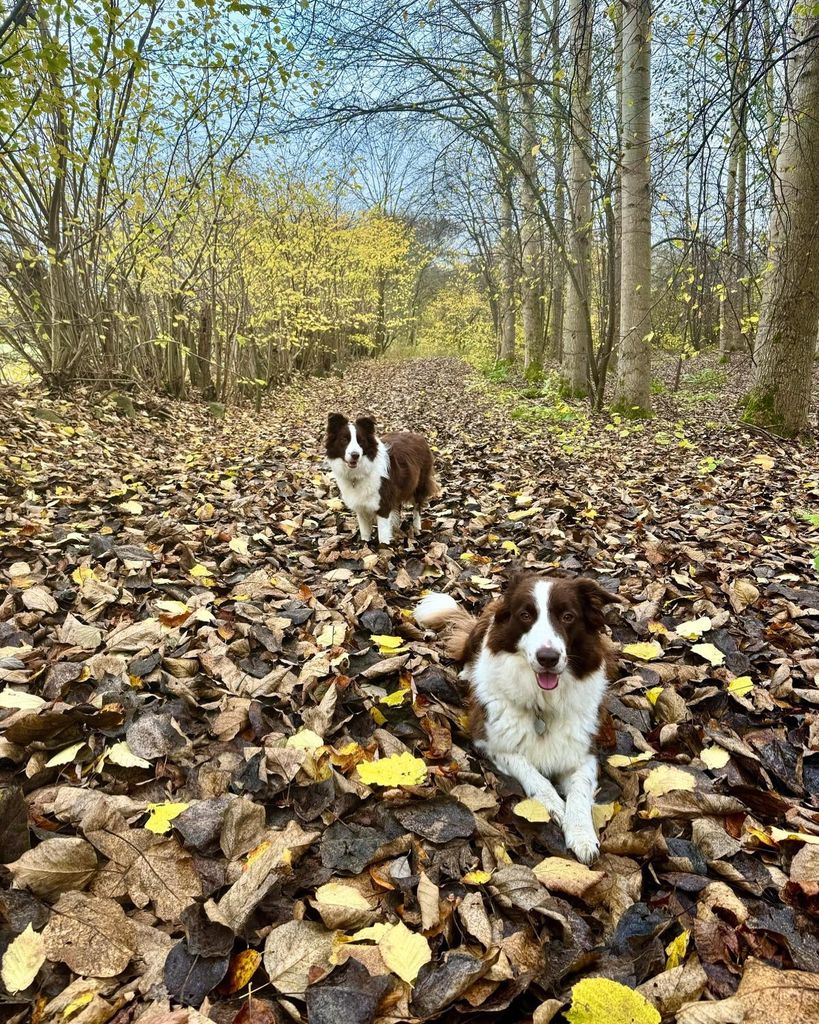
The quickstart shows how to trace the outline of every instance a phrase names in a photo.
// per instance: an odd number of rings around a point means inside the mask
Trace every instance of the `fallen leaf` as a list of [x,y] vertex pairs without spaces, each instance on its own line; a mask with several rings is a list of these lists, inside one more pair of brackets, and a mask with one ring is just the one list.
[[390,926],[378,941],[377,945],[386,966],[402,980],[410,984],[414,983],[422,966],[432,960],[432,954],[428,942],[423,936],[409,930],[402,921],[395,925]]
[[535,877],[548,889],[552,891],[565,893],[577,897],[581,897],[606,877],[606,872],[591,869],[585,865],[573,860],[557,857],[548,857],[536,864],[533,869]]
[[661,1024],[661,1016],[642,995],[620,983],[603,978],[586,978],[576,983],[571,990],[572,1001],[570,1008],[564,1015],[569,1024]]
[[11,942],[3,955],[0,975],[7,990],[13,994],[27,989],[32,983],[46,959],[44,942],[41,934],[35,932],[30,923],[24,931]]
[[680,790],[693,790],[696,786],[696,779],[693,774],[668,765],[663,765],[650,771],[644,782],[644,792],[653,796],[658,797],[670,792]]
[[80,838],[57,836],[44,841],[25,853],[16,861],[7,865],[16,885],[26,887],[42,898],[52,900],[69,890],[80,890],[86,887],[96,873],[98,865],[96,854],[91,844]]
[[164,834],[171,830],[173,820],[189,807],[188,803],[165,802],[161,804],[148,804],[149,817],[144,826],[147,830],[156,834]]
[[528,798],[518,802],[513,809],[514,813],[520,817],[530,822],[547,822],[551,820],[551,815],[545,806],[537,799]]
[[714,667],[718,667],[724,664],[725,660],[725,654],[709,642],[703,644],[694,644],[691,649],[693,653],[698,655],[707,661]]
[[659,643],[655,641],[650,641],[623,645],[622,651],[625,655],[643,661],[652,661],[661,657],[664,653],[663,649]]
[[414,786],[422,784],[427,778],[427,766],[423,760],[415,757],[408,753],[402,753],[383,758],[372,762],[363,762],[357,765],[357,771],[361,781],[368,785],[389,786]]
[[329,969],[335,934],[316,922],[294,920],[273,928],[267,936],[264,949],[264,964],[270,981],[280,993],[290,996],[301,996],[313,978],[312,973],[314,969],[324,972]]
[[86,976],[104,978],[115,977],[124,971],[136,951],[136,940],[133,926],[121,907],[114,900],[100,898],[76,892],[62,894],[53,909],[53,913],[42,934],[48,960],[65,962],[74,973]]

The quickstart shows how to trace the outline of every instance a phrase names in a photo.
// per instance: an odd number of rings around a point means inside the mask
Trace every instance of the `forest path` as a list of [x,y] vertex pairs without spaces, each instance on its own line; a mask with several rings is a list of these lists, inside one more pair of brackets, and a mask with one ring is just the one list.
[[[667,1014],[684,1000],[731,995],[749,957],[818,972],[814,850],[819,834],[817,522],[809,521],[819,490],[813,455],[713,421],[626,423],[568,408],[553,396],[489,383],[455,360],[354,365],[342,378],[303,381],[271,398],[259,415],[234,410],[215,422],[198,406],[171,406],[171,419],[121,418],[106,406],[31,398],[10,402],[0,435],[0,762],[3,860],[23,855],[10,874],[30,893],[0,898],[0,941],[17,941],[29,921],[46,935],[46,961],[34,986],[3,1000],[24,1003],[39,989],[51,998],[77,976],[113,975],[100,989],[109,1001],[136,985],[133,1017],[163,995],[198,1006],[208,996],[216,1024],[234,1021],[247,978],[214,988],[246,945],[266,956],[238,958],[272,1002],[263,1021],[284,1019],[274,1000],[322,990],[334,931],[403,921],[438,968],[456,947],[463,958],[419,980],[410,1002],[400,954],[347,942],[349,984],[375,1007],[387,988],[391,1019],[410,1020],[482,1007],[497,1021],[522,1021],[544,997],[566,998],[577,977],[594,974],[638,986]],[[456,676],[408,619],[421,590],[443,587],[476,609],[500,589],[505,571],[522,568],[593,575],[628,598],[629,608],[610,614],[613,638],[625,648],[600,738],[602,855],[594,871],[543,860],[566,855],[559,829],[514,813],[521,795],[471,751]],[[375,414],[380,429],[422,430],[434,445],[443,493],[431,506],[420,538],[399,537],[392,549],[362,548],[323,463],[324,423],[332,411]],[[74,920],[105,921],[120,950],[113,959],[81,927],[66,947],[58,924],[69,911]],[[409,775],[376,777],[366,761],[406,753]],[[209,897],[227,934],[187,910],[184,939],[179,913]],[[52,839],[72,840],[55,855],[66,871],[41,871]],[[328,882],[351,884],[359,894],[338,907]],[[672,973],[665,949],[673,939],[688,963]],[[167,819],[145,828],[148,803],[162,804]],[[316,995],[310,1022],[338,1021],[338,1009],[322,1017]],[[191,951],[211,950],[197,967]]]

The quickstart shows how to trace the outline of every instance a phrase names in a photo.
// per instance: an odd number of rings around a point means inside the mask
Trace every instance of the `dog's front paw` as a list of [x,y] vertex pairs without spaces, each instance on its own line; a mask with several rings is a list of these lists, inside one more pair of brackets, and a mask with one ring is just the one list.
[[547,790],[543,790],[533,794],[534,799],[538,800],[546,809],[549,813],[551,820],[560,827],[562,825],[566,810],[564,801],[556,794]]
[[564,834],[566,846],[582,864],[590,864],[599,855],[599,842],[595,833],[586,829],[567,829]]

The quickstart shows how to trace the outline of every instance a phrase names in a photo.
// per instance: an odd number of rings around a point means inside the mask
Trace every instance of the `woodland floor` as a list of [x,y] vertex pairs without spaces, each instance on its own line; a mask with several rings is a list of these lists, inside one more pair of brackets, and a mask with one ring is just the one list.
[[[790,446],[735,426],[739,374],[700,363],[670,395],[673,366],[661,371],[655,420],[640,424],[588,416],[529,386],[490,383],[455,360],[353,366],[343,378],[305,381],[270,399],[260,415],[235,410],[215,421],[200,406],[138,402],[133,418],[88,395],[71,402],[0,389],[0,863],[0,1019],[106,1024],[200,1022],[350,1024],[423,1019],[549,1022],[640,1024],[660,1020],[643,1000],[618,1010],[618,989],[576,986],[581,978],[606,978],[637,988],[668,1022],[786,1024],[819,1019],[819,464],[815,446]],[[595,576],[629,600],[609,617],[613,638],[625,649],[600,738],[602,856],[589,870],[566,858],[559,828],[515,814],[522,794],[475,755],[464,733],[460,683],[408,617],[421,590],[444,588],[476,609],[501,587],[504,571],[519,567]],[[392,549],[361,548],[323,464],[324,418],[333,411],[374,414],[382,428],[424,430],[436,449],[443,494],[429,510],[420,538],[401,538]],[[584,999],[602,999],[605,1010],[582,1009]]]

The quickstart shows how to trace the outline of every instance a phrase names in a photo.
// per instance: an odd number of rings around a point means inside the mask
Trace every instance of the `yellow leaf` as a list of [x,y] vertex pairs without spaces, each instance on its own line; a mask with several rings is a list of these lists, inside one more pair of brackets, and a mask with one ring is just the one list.
[[646,696],[649,701],[652,705],[656,705],[657,701],[663,690],[663,686],[658,686],[647,689]]
[[763,454],[757,454],[752,459],[752,463],[759,466],[764,470],[769,471],[773,468],[775,461],[771,456]]
[[653,752],[646,751],[634,756],[616,754],[609,757],[607,762],[610,766],[619,768],[631,766],[650,759],[655,756]]
[[810,845],[819,845],[819,836],[801,832],[795,832],[784,829],[773,827],[771,830],[771,838],[778,843],[786,840],[803,842]]
[[472,575],[470,578],[470,583],[479,589],[486,590],[493,589],[499,586],[497,582],[487,577],[476,575]]
[[687,790],[693,790],[696,786],[696,780],[693,775],[671,765],[663,765],[650,771],[644,782],[644,792],[658,797],[672,791]]
[[192,611],[185,602],[174,600],[167,600],[163,599],[155,601],[155,605],[158,610],[174,617],[178,617],[184,615],[189,615]]
[[371,635],[371,641],[377,645],[381,654],[393,654],[400,653],[404,648],[403,646],[405,642],[403,638],[389,635]]
[[752,836],[764,845],[774,849],[777,847],[777,843],[764,831],[755,827],[749,827],[746,831],[747,834]]
[[245,986],[252,978],[262,961],[262,954],[253,949],[245,949],[232,957],[226,977],[219,987],[219,991],[225,994],[235,993]]
[[753,687],[752,679],[748,676],[742,676],[732,679],[728,686],[728,691],[739,697],[745,696],[752,691]]
[[391,707],[400,706],[404,701],[409,692],[408,690],[403,689],[399,689],[378,699],[379,703]]
[[163,834],[170,830],[173,820],[189,807],[189,803],[175,803],[167,802],[160,804],[149,803],[148,808],[150,815],[144,826],[147,830],[157,834]]
[[558,857],[547,857],[533,867],[533,872],[540,882],[549,890],[566,893],[576,897],[580,897],[606,877],[605,872],[592,870],[587,866],[576,861]]
[[688,947],[690,933],[685,929],[664,948],[667,956],[666,970],[670,970],[680,965],[684,960]]
[[718,667],[724,664],[725,656],[722,652],[712,644],[708,643],[696,644],[691,647],[692,652],[698,655],[709,662],[714,667]]
[[72,572],[71,576],[73,581],[79,585],[82,585],[86,580],[94,577],[95,573],[93,569],[84,566],[80,566]]
[[596,804],[592,806],[592,818],[596,831],[601,831],[620,809],[620,804],[615,802],[604,804]]
[[291,537],[295,531],[299,529],[299,524],[289,519],[285,519],[278,524],[278,528],[285,532],[288,537]]
[[539,505],[535,505],[529,508],[524,508],[508,513],[508,519],[514,522],[539,514],[542,511]]
[[387,719],[378,708],[374,707],[370,709],[370,714],[376,724],[380,726],[386,723]]
[[370,905],[363,895],[356,889],[351,886],[340,883],[331,882],[321,886],[316,891],[315,896],[317,901],[324,904],[361,910],[370,910]]
[[515,814],[530,822],[547,822],[551,820],[551,816],[548,810],[539,800],[530,798],[518,802],[514,808]]
[[19,710],[37,710],[42,708],[47,702],[35,694],[17,690],[10,687],[0,691],[0,708]]
[[427,774],[427,764],[421,759],[415,758],[408,751],[398,755],[394,755],[371,762],[365,762],[357,765],[357,771],[361,781],[368,785],[393,786],[405,785],[409,786],[422,784],[426,780]]
[[107,759],[112,763],[122,767],[129,767],[150,768],[152,763],[134,754],[130,749],[127,741],[121,741],[114,744],[107,752]]
[[520,549],[516,543],[510,540],[504,540],[501,545],[502,549],[509,551],[516,556],[520,554]]
[[75,756],[84,745],[84,741],[81,741],[63,749],[51,757],[46,763],[46,767],[52,767],[67,764],[73,761]]
[[315,750],[324,745],[323,738],[308,728],[304,728],[286,740],[286,747],[308,750]]
[[213,574],[209,568],[197,562],[189,571],[189,575],[195,578],[202,578],[211,577]]
[[382,922],[378,922],[374,924],[363,928],[350,935],[348,941],[351,942],[357,942],[370,941],[377,942],[390,930],[391,926]]
[[143,507],[141,503],[135,500],[130,500],[120,504],[118,507],[120,510],[130,514],[139,515],[143,512]]
[[478,869],[469,872],[463,876],[462,881],[464,884],[473,885],[482,885],[490,881],[492,874],[486,871]]
[[675,627],[675,632],[680,636],[689,640],[695,640],[711,629],[712,625],[711,619],[707,615],[702,617],[684,622]]
[[410,931],[402,921],[398,924],[391,926],[378,941],[378,949],[387,968],[410,985],[414,983],[421,967],[432,960],[432,954],[428,941],[421,935]]
[[709,769],[718,769],[723,767],[730,761],[730,753],[717,745],[713,745],[703,749],[700,754],[700,758],[706,765]]
[[346,624],[343,622],[332,622],[325,625],[317,637],[316,642],[320,648],[328,648],[342,644],[346,635]]
[[0,975],[7,990],[12,994],[25,990],[31,985],[46,959],[44,941],[40,933],[35,932],[30,923],[24,931],[9,944],[3,956]]
[[573,985],[571,1007],[564,1015],[569,1024],[661,1024],[661,1015],[644,997],[634,990],[618,982],[602,978],[586,978]]
[[630,657],[645,661],[650,661],[655,660],[663,655],[663,648],[657,641],[650,641],[648,642],[641,642],[625,645],[622,649],[624,654]]
[[87,991],[82,993],[73,999],[65,1008],[62,1012],[62,1018],[67,1019],[74,1015],[78,1010],[87,1005],[94,999],[95,992],[91,991]]
[[247,537],[238,536],[230,539],[228,546],[232,551],[243,556],[247,556],[249,552],[248,546],[249,542]]

